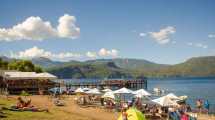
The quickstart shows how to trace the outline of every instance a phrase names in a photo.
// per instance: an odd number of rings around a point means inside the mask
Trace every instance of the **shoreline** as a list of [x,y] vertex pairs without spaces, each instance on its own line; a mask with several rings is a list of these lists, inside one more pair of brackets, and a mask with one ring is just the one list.
[[[119,116],[120,112],[109,111],[100,107],[81,107],[76,104],[74,98],[75,100],[76,95],[71,95],[67,96],[67,95],[62,96],[62,99],[65,101],[66,105],[61,107],[57,106],[54,105],[52,100],[49,96],[45,95],[32,95],[34,96],[29,96],[27,97],[32,99],[32,105],[34,105],[38,107],[48,108],[50,112],[46,113],[47,112],[27,112],[7,111],[5,112],[9,113],[7,118],[2,118],[2,120],[29,120],[27,119],[36,120],[62,120],[71,120],[69,119],[76,120],[116,120]],[[215,119],[215,115],[214,114],[210,115],[204,114],[198,114],[198,120],[213,120]],[[6,105],[11,105],[11,103],[15,104],[18,96],[12,95],[14,96],[9,96],[10,99],[8,104]],[[0,97],[0,101],[4,100],[2,99],[5,99]],[[28,114],[27,115],[27,116],[24,115]]]

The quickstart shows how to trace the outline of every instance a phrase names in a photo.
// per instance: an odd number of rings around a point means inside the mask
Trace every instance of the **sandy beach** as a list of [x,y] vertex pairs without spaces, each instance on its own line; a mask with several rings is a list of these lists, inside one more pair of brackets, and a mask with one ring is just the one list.
[[[117,112],[112,111],[108,111],[100,107],[81,107],[76,104],[74,98],[78,96],[63,96],[62,100],[63,99],[65,101],[66,105],[61,107],[57,106],[54,105],[52,100],[51,98],[47,96],[42,96],[37,95],[33,96],[29,96],[27,97],[32,99],[32,105],[39,107],[46,108],[50,109],[49,110],[49,112],[11,112],[7,113],[7,118],[3,118],[2,120],[21,120],[19,119],[25,120],[29,120],[29,118],[32,120],[79,120],[117,120],[119,113]],[[213,116],[199,114],[198,116],[198,120],[215,120],[215,117]],[[17,96],[10,96],[9,101],[10,104],[15,104]]]
[[[52,99],[47,96],[41,96],[37,95],[35,96],[29,96],[29,99],[30,97],[32,101],[32,105],[33,105],[38,107],[47,108],[49,109],[49,113],[44,113],[42,114],[47,114],[43,119],[43,116],[39,116],[41,117],[39,118],[32,117],[33,120],[39,120],[37,119],[44,120],[72,120],[70,119],[75,120],[116,120],[118,116],[119,113],[115,112],[108,111],[102,108],[94,107],[84,107],[84,108],[79,106],[75,103],[74,98],[77,96],[62,96],[65,98],[63,98],[66,104],[65,106],[59,107],[54,105],[52,101]],[[15,101],[18,96],[10,96],[10,101],[15,104]],[[9,118],[4,119],[7,120],[16,120],[16,118],[10,118],[10,115]],[[18,116],[21,116],[22,112],[17,112],[21,115]],[[11,114],[15,113],[16,112],[12,112]],[[30,113],[33,114],[35,113]]]

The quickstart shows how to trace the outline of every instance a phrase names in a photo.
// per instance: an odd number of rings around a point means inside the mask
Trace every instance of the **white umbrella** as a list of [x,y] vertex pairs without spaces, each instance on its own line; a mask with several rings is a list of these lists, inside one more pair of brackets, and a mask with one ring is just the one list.
[[169,98],[170,97],[165,96],[152,100],[153,102],[157,103],[162,106],[177,106],[178,104],[174,101]]
[[181,100],[179,97],[172,93],[170,93],[166,95],[168,97],[173,100]]
[[108,98],[115,99],[114,93],[112,92],[107,92],[101,97],[104,98]]
[[75,93],[84,93],[84,90],[81,88],[77,88],[75,91]]
[[133,91],[124,87],[122,88],[115,91],[114,90],[114,94],[126,94],[133,93]]
[[92,89],[89,88],[83,88],[83,91],[88,91]]
[[107,88],[108,89],[101,90],[104,92],[112,92],[112,90]]
[[92,89],[84,93],[91,94],[101,94],[101,93],[97,88],[93,88],[95,89]]
[[136,97],[140,97],[140,98],[144,96],[151,96],[151,94],[145,90],[144,89],[140,89],[133,92],[133,95],[134,93]]

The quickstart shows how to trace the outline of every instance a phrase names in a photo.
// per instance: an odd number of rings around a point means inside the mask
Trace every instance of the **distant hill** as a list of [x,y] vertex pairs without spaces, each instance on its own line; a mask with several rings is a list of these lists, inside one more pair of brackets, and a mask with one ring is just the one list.
[[161,69],[161,68],[169,66],[169,65],[158,64],[156,63],[145,60],[139,59],[126,59],[119,58],[115,59],[100,59],[88,61],[85,62],[89,63],[93,63],[106,62],[112,62],[116,64],[116,66],[117,66],[124,69],[135,70],[143,69],[150,70],[150,71],[153,70]]
[[120,58],[114,59],[104,59],[90,60],[82,62],[78,61],[71,61],[65,62],[53,61],[47,58],[39,57],[41,58],[33,58],[32,61],[35,64],[41,66],[47,71],[52,73],[62,78],[108,78],[119,77],[117,78],[126,77],[137,77],[144,76],[156,78],[177,77],[215,77],[215,56],[209,56],[205,57],[196,57],[189,59],[186,61],[182,63],[173,65],[169,65],[159,64],[145,60],[137,59],[124,59]]

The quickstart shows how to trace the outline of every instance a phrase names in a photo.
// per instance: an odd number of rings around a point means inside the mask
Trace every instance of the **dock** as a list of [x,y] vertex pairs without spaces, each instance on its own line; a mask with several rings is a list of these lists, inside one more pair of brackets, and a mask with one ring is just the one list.
[[132,89],[137,89],[142,88],[147,89],[147,78],[143,78],[139,79],[68,79],[61,81],[63,80],[60,80],[56,81],[62,83],[60,84],[67,87],[68,88],[76,88],[80,87],[85,88],[83,87],[92,88],[101,88],[101,89],[105,88],[109,88],[116,89],[124,87]]

